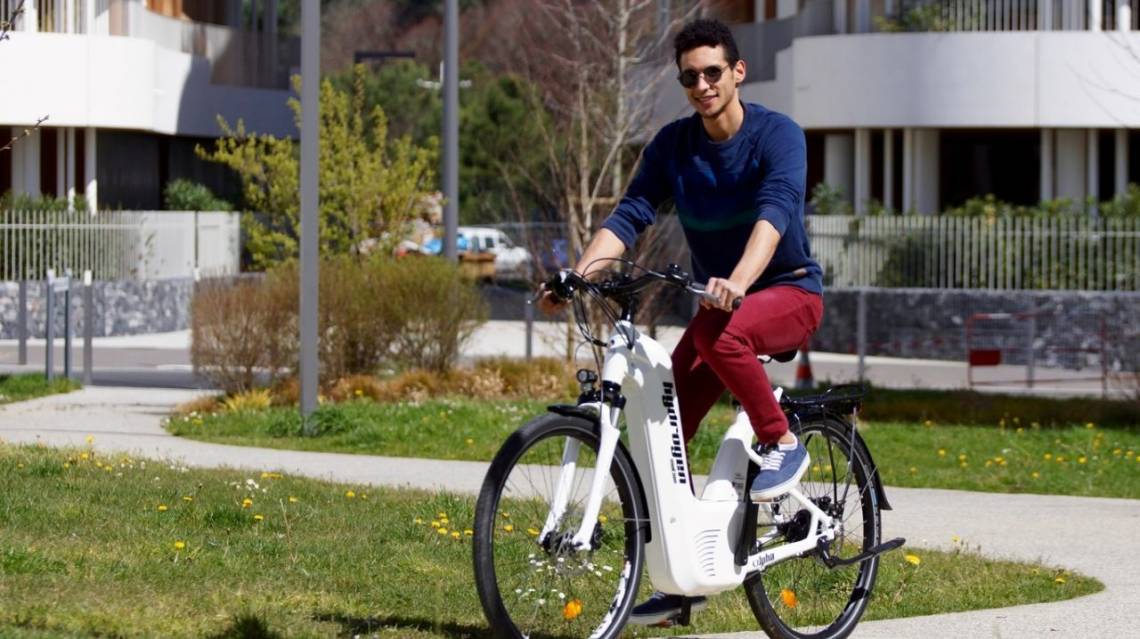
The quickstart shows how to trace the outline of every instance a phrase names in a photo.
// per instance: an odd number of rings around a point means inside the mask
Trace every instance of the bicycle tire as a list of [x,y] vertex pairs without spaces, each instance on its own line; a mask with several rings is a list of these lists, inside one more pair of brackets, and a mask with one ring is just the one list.
[[[597,545],[588,551],[575,551],[557,542],[577,530],[590,474],[585,471],[599,445],[596,424],[581,417],[550,414],[532,420],[510,436],[495,457],[484,480],[476,506],[473,540],[473,558],[476,586],[484,613],[496,636],[506,639],[546,636],[586,636],[609,639],[619,635],[634,604],[642,571],[647,518],[636,469],[623,445],[616,448],[609,475],[612,483],[595,534]],[[556,486],[563,447],[568,437],[580,441],[578,467],[571,499],[566,516],[548,540],[537,539]],[[525,495],[530,488],[540,493],[540,486],[551,490],[539,502]],[[551,599],[549,607],[541,597],[544,593]],[[533,474],[544,475],[536,485]],[[522,619],[522,611],[530,611],[529,618]]]
[[[852,633],[868,605],[877,574],[879,559],[878,555],[852,566],[829,569],[812,552],[804,556],[792,559],[750,576],[745,582],[746,596],[757,620],[768,635],[776,639],[842,639]],[[843,513],[845,524],[840,537],[832,543],[831,552],[838,557],[853,556],[878,544],[881,536],[881,517],[878,478],[856,441],[850,425],[836,418],[824,417],[800,425],[795,431],[812,455],[811,464],[801,483],[801,490],[812,500],[828,497],[833,513]],[[848,461],[842,478],[835,457],[837,453]],[[858,513],[860,521],[847,524]]]

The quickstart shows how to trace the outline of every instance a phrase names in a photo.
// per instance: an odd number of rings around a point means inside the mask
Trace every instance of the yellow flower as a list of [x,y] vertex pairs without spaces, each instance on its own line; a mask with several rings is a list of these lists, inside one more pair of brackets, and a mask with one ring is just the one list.
[[1052,454],[1047,452],[1043,455],[1043,459],[1047,461],[1052,459]]
[[505,519],[509,519],[510,517],[510,513],[506,512],[501,512],[501,516]]
[[1121,448],[1116,448],[1112,451],[1115,456],[1120,456],[1123,452]]
[[81,460],[85,460],[89,459],[89,454],[86,452],[84,452],[80,454],[80,458]]
[[177,550],[181,550],[185,549],[186,545],[184,541],[175,541],[173,544],[174,549]]
[[1090,422],[1089,422],[1085,424],[1085,428],[1088,429],[1094,429],[1095,427],[1094,423]]
[[904,557],[905,561],[913,565],[917,566],[921,564],[921,559],[919,556],[912,554],[906,554]]
[[351,499],[355,498],[356,495],[354,491],[350,490],[346,491],[345,496],[346,498]]
[[912,466],[912,467],[909,468],[909,472],[912,474],[917,474],[917,468]]
[[438,528],[437,530],[438,534],[445,536],[448,534],[448,530],[445,528]]
[[933,421],[929,420],[925,420],[924,422],[924,426],[927,427],[931,427],[934,425]]
[[563,616],[565,620],[572,620],[581,614],[583,606],[581,601],[575,598],[566,603],[563,610]]
[[537,537],[540,533],[541,532],[537,529],[533,528],[527,528],[527,533],[532,536]]
[[1126,457],[1133,457],[1134,455],[1134,451],[1132,450],[1127,450],[1125,454]]
[[355,391],[354,389],[354,396],[359,397],[363,396],[363,391],[360,389],[356,389]]
[[87,435],[85,439],[87,444],[89,444],[89,445],[93,443],[95,439],[93,435]]
[[959,462],[963,462],[967,460],[967,455],[965,454],[959,454],[958,459]]
[[415,519],[414,517],[413,523],[418,525],[422,525],[424,520],[420,517],[416,517]]
[[70,462],[65,462],[63,466],[66,469],[70,468],[71,465]]
[[444,512],[439,512],[438,514],[437,512],[437,517],[442,519],[443,518],[447,518],[447,514]]
[[795,592],[789,589],[782,589],[780,595],[782,603],[789,608],[795,608],[798,604],[798,600]]
[[288,502],[291,503],[296,503],[300,500],[297,497],[293,496],[289,496],[288,498]]
[[958,543],[962,540],[961,539],[958,535],[952,535],[951,539],[953,543]]
[[191,496],[187,495],[182,498],[184,502],[185,501],[188,502],[192,502],[194,498],[195,497]]
[[1066,580],[1064,576],[1058,575],[1059,576],[1055,577],[1054,582],[1055,583],[1059,585],[1063,584],[1067,581]]
[[441,525],[445,525],[449,523],[449,519],[447,518],[443,518],[439,520]]
[[441,522],[436,520],[432,520],[430,525],[434,528],[440,528],[441,524]]
[[460,532],[456,531],[452,531],[451,533],[451,537],[457,540],[461,538],[461,536]]
[[473,536],[473,530],[469,529],[465,529],[464,531],[464,535],[467,536]]
[[608,521],[608,517],[604,515],[599,515],[597,520],[601,523],[605,523]]
[[969,462],[963,461],[959,464],[961,468],[966,468],[968,467],[968,463]]
[[242,502],[242,509],[246,509],[251,507],[253,503],[252,499],[248,498],[244,498]]
[[1034,479],[1039,479],[1040,475],[1040,473],[1036,471],[1035,471],[1031,473],[1031,477]]
[[992,460],[986,460],[984,466],[988,468],[989,467],[992,465]]
[[260,514],[255,514],[253,518],[254,522],[260,522],[264,520],[264,516]]
[[513,531],[514,527],[510,524],[507,524],[502,527],[504,531],[509,533]]
[[1085,464],[1087,461],[1087,457],[1083,455],[1080,455],[1077,460],[1078,464]]
[[941,448],[937,450],[939,458],[940,457],[945,457],[947,453],[946,449]]
[[465,441],[468,446],[475,444],[473,438],[467,438]]
[[159,504],[156,509],[160,512],[164,512],[168,510],[168,507],[164,504]]

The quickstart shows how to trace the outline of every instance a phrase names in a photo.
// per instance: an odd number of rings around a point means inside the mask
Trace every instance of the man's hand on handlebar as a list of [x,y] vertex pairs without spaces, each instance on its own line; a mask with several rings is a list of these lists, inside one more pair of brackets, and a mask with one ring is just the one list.
[[546,315],[554,315],[560,312],[566,308],[568,301],[560,298],[551,291],[544,288],[539,291],[539,295],[536,303],[539,309]]
[[743,298],[746,294],[746,288],[728,279],[716,278],[709,278],[704,290],[710,297],[702,297],[699,304],[705,308],[716,308],[731,313],[734,309],[734,301]]

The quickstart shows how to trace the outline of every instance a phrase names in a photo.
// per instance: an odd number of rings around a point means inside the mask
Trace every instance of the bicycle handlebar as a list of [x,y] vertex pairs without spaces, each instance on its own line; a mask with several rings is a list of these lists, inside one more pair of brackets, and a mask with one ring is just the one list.
[[[578,290],[588,289],[603,297],[620,301],[627,301],[634,295],[652,284],[662,282],[684,290],[714,304],[719,304],[719,299],[707,292],[704,285],[692,282],[691,277],[675,264],[670,264],[664,274],[648,270],[641,276],[631,279],[627,276],[618,276],[596,283],[590,281],[570,269],[561,270],[544,284],[544,289],[550,291],[554,296],[563,301],[570,301]],[[737,296],[732,303],[732,310],[736,310],[741,306],[743,298]]]

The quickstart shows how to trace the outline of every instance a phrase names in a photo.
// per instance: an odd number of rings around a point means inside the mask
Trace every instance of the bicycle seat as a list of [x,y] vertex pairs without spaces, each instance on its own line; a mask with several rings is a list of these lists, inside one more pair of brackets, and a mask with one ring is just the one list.
[[796,356],[798,352],[797,350],[792,350],[784,352],[769,355],[771,359],[781,363],[785,363],[793,360]]

